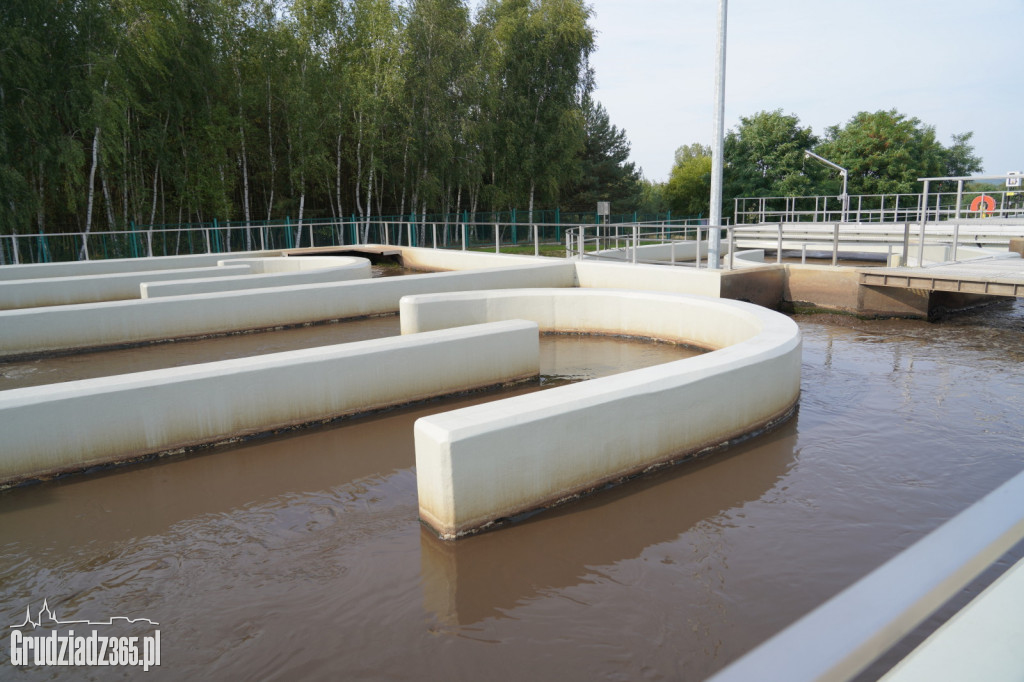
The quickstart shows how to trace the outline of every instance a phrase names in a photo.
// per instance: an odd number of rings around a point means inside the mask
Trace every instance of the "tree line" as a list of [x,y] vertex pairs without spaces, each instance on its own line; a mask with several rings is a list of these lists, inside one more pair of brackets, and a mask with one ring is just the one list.
[[[647,181],[629,160],[630,142],[592,95],[595,80],[588,59],[596,44],[585,0],[483,0],[474,11],[465,0],[9,0],[0,4],[0,234],[116,230],[129,226],[234,220],[254,223],[290,217],[299,230],[305,218],[445,215],[526,209],[532,222],[534,207],[592,212],[597,201],[611,200],[614,211],[707,216],[710,179],[710,148],[697,144],[680,147],[668,182]],[[802,155],[806,148],[850,169],[850,193],[917,192],[916,177],[971,173],[981,169],[966,132],[942,146],[932,127],[895,111],[863,112],[819,138],[795,116],[778,110],[746,117],[726,136],[724,214],[730,215],[733,197],[839,193],[837,174]]]
[[588,58],[595,46],[589,7],[583,0],[485,0],[473,13],[465,0],[8,0],[0,4],[0,234],[121,229],[129,225],[285,218],[403,215],[583,204],[604,193],[609,172],[636,194],[640,177],[628,160],[628,142],[590,95],[594,84]]
[[[982,171],[982,159],[976,155],[970,142],[973,133],[954,134],[948,147],[937,141],[934,127],[894,110],[858,113],[844,124],[828,127],[823,137],[816,136],[810,127],[802,126],[797,116],[780,110],[760,112],[740,119],[740,124],[728,132],[724,142],[723,215],[731,215],[734,197],[837,195],[842,191],[838,172],[804,156],[805,150],[810,150],[848,170],[848,194],[877,194],[916,193],[921,191],[920,177],[965,176]],[[711,148],[696,142],[676,150],[675,162],[668,181],[649,190],[654,202],[672,210],[707,214],[710,191]]]

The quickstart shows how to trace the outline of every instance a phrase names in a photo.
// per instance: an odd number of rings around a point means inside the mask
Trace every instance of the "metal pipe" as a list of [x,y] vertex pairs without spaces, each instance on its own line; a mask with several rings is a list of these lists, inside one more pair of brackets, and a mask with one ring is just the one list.
[[[711,227],[721,226],[721,214],[723,173],[726,54],[727,12],[727,0],[719,0],[716,71],[714,126],[712,141],[712,172],[711,177],[709,222]],[[713,269],[718,269],[720,253],[720,231],[715,231],[713,235],[709,233],[709,243],[708,266]]]

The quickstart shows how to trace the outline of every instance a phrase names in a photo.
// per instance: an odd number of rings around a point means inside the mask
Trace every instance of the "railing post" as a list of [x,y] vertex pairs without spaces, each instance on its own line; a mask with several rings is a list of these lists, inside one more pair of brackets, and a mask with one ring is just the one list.
[[904,226],[904,231],[903,246],[900,265],[903,267],[907,267],[909,256],[909,247],[910,225],[910,221],[905,221]]
[[432,231],[432,237],[433,247],[436,251],[437,247],[437,236],[436,223],[431,223]]
[[534,248],[534,255],[539,257],[539,234],[538,225],[535,223],[533,226]]
[[468,232],[468,225],[465,221],[462,224],[461,236],[462,238],[462,249],[463,251],[467,250]]
[[633,244],[632,261],[633,265],[637,263],[637,252],[639,236],[639,225],[634,224],[632,228],[632,238]]
[[494,224],[495,236],[495,253],[500,253],[500,226],[497,222]]
[[838,257],[839,235],[839,223],[835,223],[833,230],[834,231],[833,238],[833,248],[832,265],[835,266],[838,264]]
[[921,201],[920,219],[920,230],[918,254],[918,267],[923,267],[924,245],[928,208],[929,180],[923,180],[923,189]]
[[701,261],[701,226],[699,223],[696,227],[696,238],[695,261],[695,269],[699,270]]
[[734,270],[735,235],[735,227],[733,226],[727,228],[727,232],[729,241],[729,270]]
[[783,240],[783,223],[779,221],[778,228],[777,251],[777,264],[781,264],[782,260]]

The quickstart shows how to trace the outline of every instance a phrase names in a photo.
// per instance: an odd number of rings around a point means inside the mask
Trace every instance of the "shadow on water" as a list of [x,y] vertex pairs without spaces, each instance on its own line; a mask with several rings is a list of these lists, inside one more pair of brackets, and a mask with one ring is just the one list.
[[775,486],[793,464],[798,431],[795,416],[786,423],[750,441],[596,493],[571,504],[494,531],[451,542],[442,541],[426,527],[421,528],[421,557],[425,608],[447,624],[467,625],[497,616],[547,590],[573,586],[588,576],[590,566],[610,565],[637,557],[648,547],[674,540],[702,521],[759,499]]

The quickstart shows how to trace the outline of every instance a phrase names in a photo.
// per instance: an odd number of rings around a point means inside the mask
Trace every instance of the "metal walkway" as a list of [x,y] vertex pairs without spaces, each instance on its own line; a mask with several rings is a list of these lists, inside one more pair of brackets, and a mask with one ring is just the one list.
[[862,285],[1001,296],[1024,297],[1024,258],[994,258],[988,259],[940,264],[918,268],[906,267],[861,269],[859,273]]

